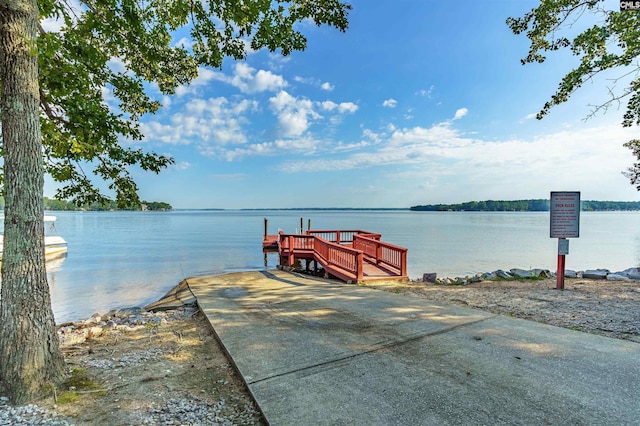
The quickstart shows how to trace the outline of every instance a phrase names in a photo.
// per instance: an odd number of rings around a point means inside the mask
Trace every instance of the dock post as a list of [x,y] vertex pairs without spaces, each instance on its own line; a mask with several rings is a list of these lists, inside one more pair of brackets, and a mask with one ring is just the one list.
[[311,219],[308,219],[308,222],[307,231],[309,231],[311,227]]
[[266,218],[264,218],[264,240],[267,240],[268,230],[268,219]]
[[300,221],[300,234],[303,234],[304,232],[304,227],[303,222],[304,220],[301,216]]
[[293,266],[295,262],[294,251],[295,246],[294,245],[294,238],[291,234],[287,237],[288,239],[288,254],[287,263],[289,267],[293,267]]

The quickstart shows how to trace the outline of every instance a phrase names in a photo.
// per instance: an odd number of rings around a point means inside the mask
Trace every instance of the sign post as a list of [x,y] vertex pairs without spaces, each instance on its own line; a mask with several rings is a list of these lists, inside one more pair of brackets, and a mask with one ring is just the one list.
[[558,238],[558,260],[556,289],[564,290],[565,255],[569,253],[569,240],[566,238],[579,238],[580,202],[580,192],[560,192],[552,191],[550,198],[550,238]]

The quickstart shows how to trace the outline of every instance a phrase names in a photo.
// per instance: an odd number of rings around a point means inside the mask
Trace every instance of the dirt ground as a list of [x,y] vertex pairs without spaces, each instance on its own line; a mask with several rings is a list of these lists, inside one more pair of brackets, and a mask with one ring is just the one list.
[[173,318],[169,315],[162,323],[148,322],[137,330],[110,330],[99,336],[91,336],[80,344],[63,345],[64,356],[71,376],[56,392],[55,397],[52,392],[36,404],[68,419],[69,424],[84,425],[172,425],[260,425],[265,424],[249,393],[215,338],[208,322],[200,312],[194,310],[190,316]]
[[[265,424],[249,393],[215,338],[208,322],[198,310],[187,310],[183,314],[160,313],[161,322],[150,317],[134,329],[129,328],[105,330],[80,343],[67,342],[62,346],[70,373],[70,379],[55,391],[50,388],[36,404],[57,414],[70,424],[85,425],[218,425]],[[367,284],[370,286],[406,296],[450,303],[581,331],[640,343],[640,281],[614,282],[602,280],[567,279],[563,291],[555,289],[555,278],[537,281],[488,281],[461,286],[448,286],[417,282]]]

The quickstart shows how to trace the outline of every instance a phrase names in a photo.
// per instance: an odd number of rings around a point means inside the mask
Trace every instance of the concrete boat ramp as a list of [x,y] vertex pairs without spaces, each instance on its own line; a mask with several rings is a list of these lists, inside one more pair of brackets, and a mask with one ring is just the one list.
[[468,425],[475,424],[565,425],[570,424],[627,425],[638,424],[640,415],[640,344],[608,338],[387,292],[279,271],[255,271],[187,279],[155,307],[180,299],[182,303],[197,302],[249,388],[270,425]]

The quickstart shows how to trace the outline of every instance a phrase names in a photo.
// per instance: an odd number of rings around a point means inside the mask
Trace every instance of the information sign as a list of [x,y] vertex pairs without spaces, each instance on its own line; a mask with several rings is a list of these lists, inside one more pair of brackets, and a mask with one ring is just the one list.
[[569,240],[567,239],[558,239],[558,255],[568,255],[569,253]]
[[580,192],[551,192],[550,203],[550,238],[579,238],[580,201]]

